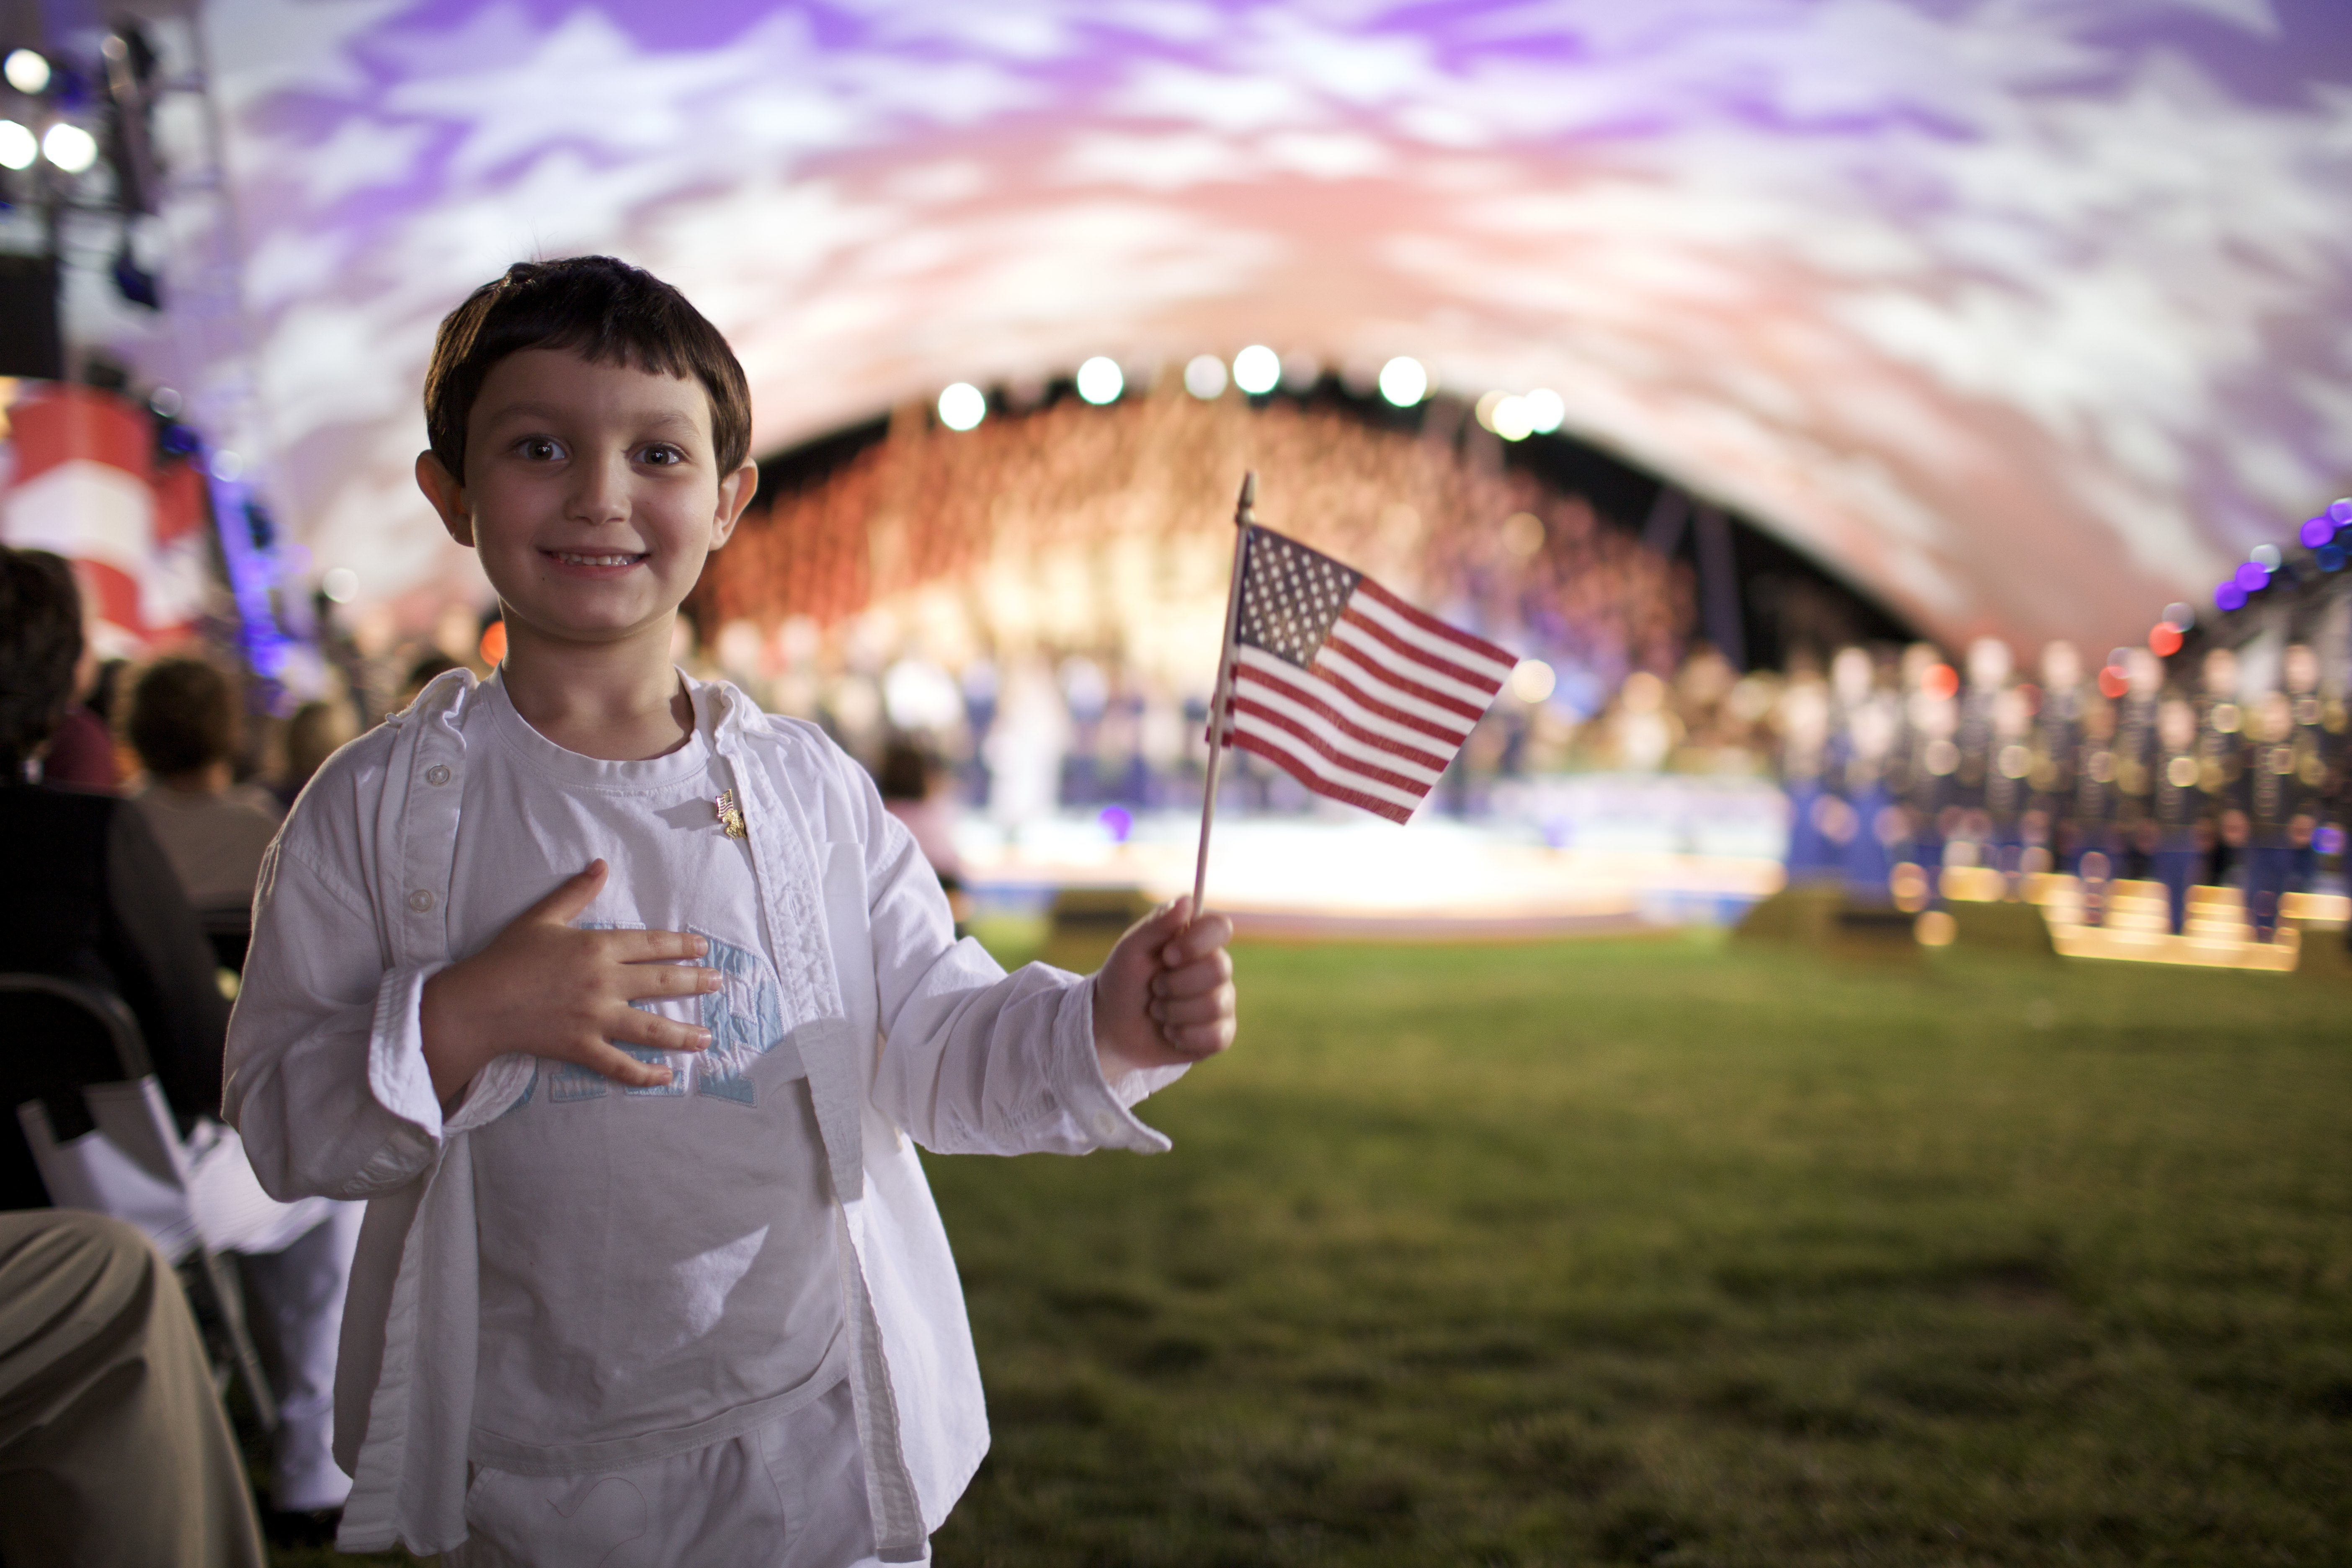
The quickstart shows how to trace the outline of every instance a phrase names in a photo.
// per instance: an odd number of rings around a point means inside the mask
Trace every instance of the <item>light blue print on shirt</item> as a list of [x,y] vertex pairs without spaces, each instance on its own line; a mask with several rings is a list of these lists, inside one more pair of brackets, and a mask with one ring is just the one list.
[[772,973],[754,953],[701,931],[709,946],[704,965],[719,970],[724,979],[720,991],[702,997],[702,1021],[712,1038],[697,1067],[697,1092],[749,1105],[755,1104],[755,1091],[748,1071],[755,1059],[773,1050],[783,1039],[781,994]]
[[[750,1106],[757,1102],[749,1070],[755,1059],[772,1051],[783,1039],[780,990],[769,968],[753,952],[698,931],[709,946],[702,964],[722,973],[721,990],[699,997],[699,1021],[712,1037],[707,1050],[688,1058],[692,1068],[677,1071],[667,1084],[622,1089],[630,1098],[683,1098],[691,1076],[695,1093]],[[593,1068],[572,1063],[545,1064],[551,1104],[601,1099],[611,1091],[612,1081]],[[625,1042],[614,1042],[617,1048],[648,1066],[673,1061],[668,1054]],[[645,929],[617,922],[583,922],[581,929]],[[513,1109],[520,1109],[530,1097],[529,1089]]]

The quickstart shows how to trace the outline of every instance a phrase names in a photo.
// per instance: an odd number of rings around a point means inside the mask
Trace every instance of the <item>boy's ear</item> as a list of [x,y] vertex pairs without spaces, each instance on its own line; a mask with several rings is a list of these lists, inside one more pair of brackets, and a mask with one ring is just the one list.
[[414,470],[418,487],[434,508],[452,539],[461,545],[472,549],[476,543],[470,515],[462,483],[451,475],[429,449],[420,453]]
[[716,550],[725,544],[756,494],[759,476],[756,462],[746,461],[741,467],[723,479],[719,488],[718,507],[710,549]]

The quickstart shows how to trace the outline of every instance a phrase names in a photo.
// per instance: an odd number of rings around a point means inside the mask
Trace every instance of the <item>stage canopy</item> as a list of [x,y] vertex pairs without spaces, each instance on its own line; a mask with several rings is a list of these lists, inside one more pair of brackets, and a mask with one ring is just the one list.
[[1756,520],[1938,634],[2137,641],[2167,601],[2201,595],[2253,543],[2280,538],[2352,480],[2352,23],[2337,0],[1643,0],[1643,4],[872,0],[812,5],[500,0],[215,0],[206,14],[258,332],[270,489],[319,569],[353,568],[365,601],[480,580],[436,530],[407,477],[423,436],[416,397],[434,322],[471,288],[518,258],[611,250],[671,277],[729,332],[751,374],[762,452],[868,418],[961,379],[988,385],[1062,377],[1095,353],[1140,367],[1260,342],[1360,375],[1410,353],[1453,394],[1555,389],[1570,431]]

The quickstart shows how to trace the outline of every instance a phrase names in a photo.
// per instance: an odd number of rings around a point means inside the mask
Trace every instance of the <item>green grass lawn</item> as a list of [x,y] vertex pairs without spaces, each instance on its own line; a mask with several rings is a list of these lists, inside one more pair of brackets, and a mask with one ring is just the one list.
[[927,1160],[964,1274],[996,1431],[993,1454],[935,1545],[942,1567],[1079,1564],[2352,1563],[2352,988],[2307,980],[1963,955],[1884,971],[1704,937],[1508,947],[1260,946],[1242,950],[1243,1044],[1144,1109],[1178,1143],[1171,1156]]

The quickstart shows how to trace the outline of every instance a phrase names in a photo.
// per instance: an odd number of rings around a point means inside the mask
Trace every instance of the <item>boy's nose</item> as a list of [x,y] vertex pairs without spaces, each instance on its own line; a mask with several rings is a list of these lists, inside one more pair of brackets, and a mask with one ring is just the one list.
[[628,468],[625,458],[617,458],[610,461],[582,465],[575,471],[577,478],[570,494],[568,509],[575,520],[591,523],[623,521],[629,515],[628,492]]

